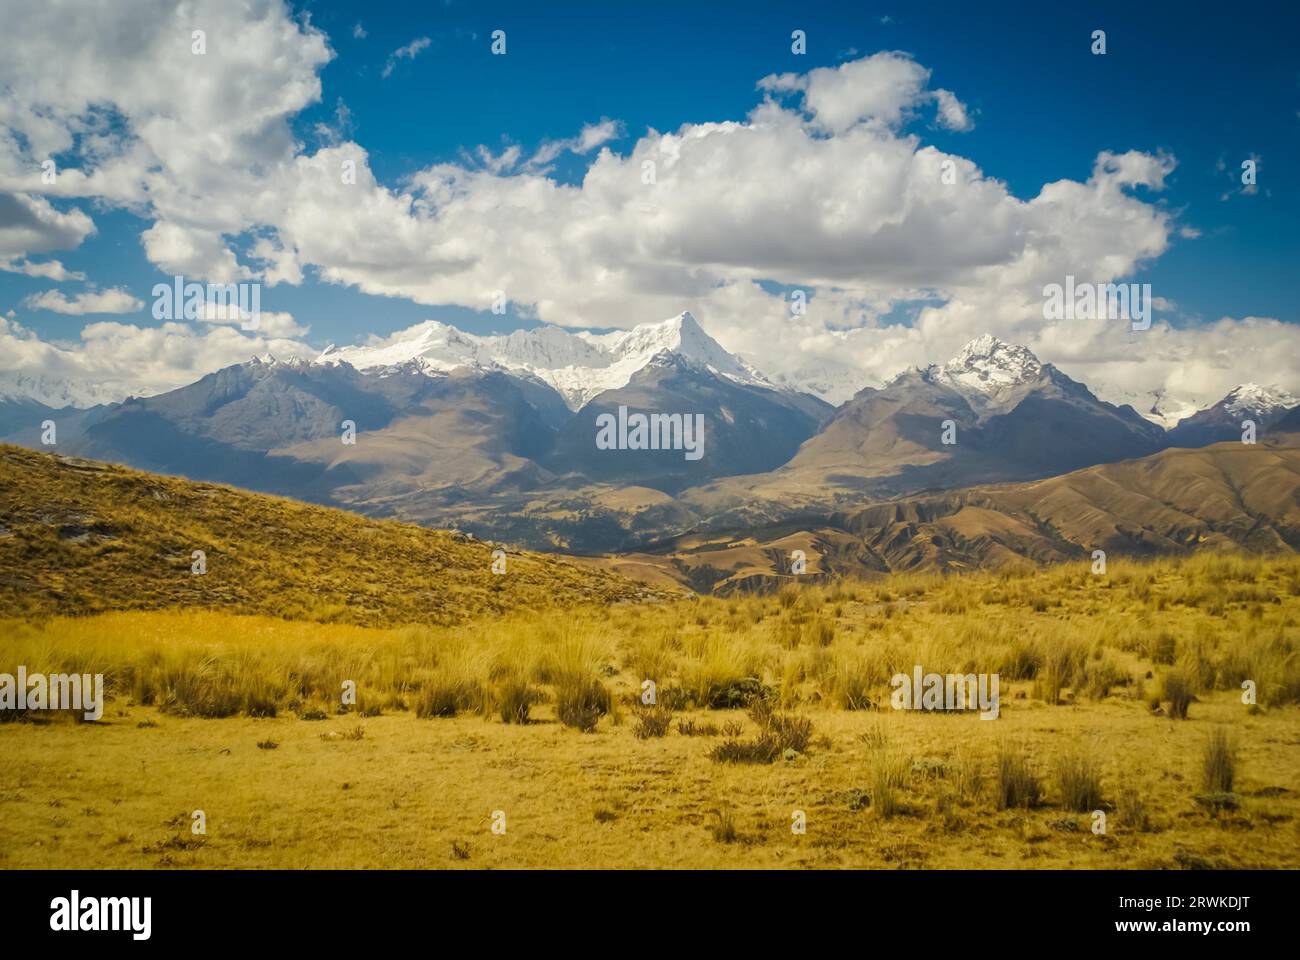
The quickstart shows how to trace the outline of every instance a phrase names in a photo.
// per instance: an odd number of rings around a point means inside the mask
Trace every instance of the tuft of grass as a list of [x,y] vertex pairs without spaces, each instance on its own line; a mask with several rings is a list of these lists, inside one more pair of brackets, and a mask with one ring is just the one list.
[[638,739],[646,739],[664,737],[669,730],[672,720],[672,711],[662,705],[657,705],[641,707],[634,711],[635,722],[633,728],[634,736]]
[[503,723],[525,725],[530,722],[531,707],[538,700],[538,695],[528,682],[518,675],[509,675],[497,685],[494,695],[498,713]]
[[1209,794],[1228,794],[1232,793],[1236,775],[1238,748],[1223,726],[1215,726],[1202,748],[1202,789]]
[[813,726],[811,719],[792,714],[777,713],[772,700],[757,700],[750,709],[750,716],[758,727],[757,737],[747,742],[736,739],[740,731],[724,729],[729,738],[713,748],[709,755],[713,761],[726,763],[771,763],[789,751],[798,754],[805,752],[812,738]]
[[720,734],[719,726],[710,722],[682,719],[678,721],[678,730],[681,735],[689,737],[701,736],[706,737],[714,737]]
[[869,768],[869,789],[872,806],[881,818],[890,819],[902,811],[899,793],[906,786],[912,765],[909,756],[887,744],[872,751]]
[[564,724],[585,732],[591,732],[595,730],[600,717],[609,712],[611,704],[611,696],[606,686],[598,680],[590,677],[565,677],[557,683],[555,690],[556,716]]
[[1101,808],[1102,800],[1100,766],[1094,754],[1088,749],[1075,748],[1068,750],[1057,757],[1055,763],[1056,780],[1063,808],[1075,812],[1090,812]]
[[1121,825],[1139,832],[1148,832],[1151,828],[1151,820],[1145,799],[1133,784],[1129,783],[1123,786],[1120,791],[1117,804],[1117,814]]
[[735,843],[739,838],[739,833],[736,826],[734,814],[729,808],[719,807],[713,811],[715,820],[712,830],[714,840],[720,843]]
[[1041,785],[1031,766],[1024,748],[1004,743],[999,746],[997,757],[997,809],[1030,808],[1038,805],[1042,796]]
[[1164,700],[1169,703],[1168,714],[1172,719],[1187,719],[1189,707],[1193,696],[1191,687],[1183,673],[1177,669],[1172,669],[1166,674],[1164,682]]

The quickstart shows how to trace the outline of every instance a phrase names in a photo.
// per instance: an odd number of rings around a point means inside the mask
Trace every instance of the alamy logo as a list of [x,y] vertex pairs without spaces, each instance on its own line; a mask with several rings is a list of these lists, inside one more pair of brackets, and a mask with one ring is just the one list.
[[103,675],[53,674],[48,676],[38,673],[28,674],[26,667],[19,665],[17,675],[6,673],[0,674],[0,710],[82,710],[85,720],[97,722],[103,715]]
[[1132,330],[1146,330],[1150,328],[1152,299],[1150,284],[1076,283],[1073,275],[1066,275],[1065,284],[1050,283],[1043,287],[1044,318],[1048,320],[1065,320],[1118,319],[1131,320]]
[[73,889],[69,897],[56,897],[51,902],[50,929],[56,931],[130,931],[134,940],[148,940],[151,935],[151,897],[81,897],[78,890]]
[[890,684],[894,689],[891,699],[891,706],[897,710],[923,710],[930,711],[981,710],[981,719],[998,719],[1000,707],[999,692],[1000,683],[999,674],[950,674],[924,673],[921,665],[916,664],[912,676],[900,673],[891,678]]
[[596,417],[596,447],[602,450],[685,450],[685,460],[694,461],[702,459],[704,440],[704,414],[660,414],[628,413],[627,406],[619,406],[617,417],[611,413],[602,413]]
[[242,329],[249,331],[258,329],[260,325],[260,283],[203,284],[196,282],[186,282],[182,275],[176,275],[171,284],[159,283],[152,288],[154,302],[152,316],[159,320],[239,320]]

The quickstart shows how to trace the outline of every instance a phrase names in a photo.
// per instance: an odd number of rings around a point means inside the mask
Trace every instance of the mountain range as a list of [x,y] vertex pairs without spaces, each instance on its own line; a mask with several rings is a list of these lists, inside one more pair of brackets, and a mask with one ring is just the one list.
[[[0,377],[0,440],[40,449],[43,421],[56,422],[58,452],[440,526],[539,548],[587,552],[628,550],[695,531],[752,529],[848,511],[878,501],[997,483],[1030,481],[1158,453],[1171,446],[1196,447],[1241,437],[1243,419],[1254,419],[1261,440],[1283,432],[1300,401],[1284,391],[1247,384],[1167,430],[1127,405],[1112,405],[1025,348],[983,335],[946,362],[907,369],[879,388],[865,387],[837,407],[787,381],[775,382],[713,340],[688,312],[662,322],[613,333],[570,332],[552,326],[500,336],[474,336],[434,321],[365,346],[328,347],[315,358],[253,358],[166,393],[103,403],[94,385],[62,386],[54,381]],[[698,460],[634,439],[608,450],[594,442],[603,418],[624,423],[630,414],[702,417],[705,441]]]

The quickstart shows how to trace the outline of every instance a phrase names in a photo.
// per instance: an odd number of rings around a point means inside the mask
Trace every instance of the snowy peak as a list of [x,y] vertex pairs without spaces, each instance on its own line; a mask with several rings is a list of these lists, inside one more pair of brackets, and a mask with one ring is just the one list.
[[85,409],[101,404],[119,403],[131,395],[144,396],[154,392],[142,387],[131,388],[120,384],[94,384],[41,374],[29,374],[21,372],[0,372],[0,401],[17,402],[34,402],[54,409],[71,408]]
[[1007,343],[988,333],[967,343],[954,357],[944,364],[933,364],[924,368],[913,366],[906,369],[885,384],[887,389],[917,378],[953,389],[978,407],[1009,400],[1022,392],[1016,388],[1038,382],[1046,369],[1031,351],[1022,346]]
[[1238,386],[1228,393],[1220,402],[1221,406],[1234,416],[1246,414],[1266,417],[1290,408],[1300,405],[1300,398],[1277,386],[1263,386],[1253,383],[1247,383]]
[[667,320],[639,325],[630,330],[604,334],[574,332],[554,326],[515,331],[508,335],[476,336],[432,320],[364,346],[339,348],[330,345],[316,360],[321,363],[347,362],[359,370],[392,369],[417,361],[430,372],[446,372],[459,367],[500,369],[537,378],[553,387],[575,411],[604,391],[626,386],[634,374],[664,352],[719,375],[744,382],[767,383],[762,377],[711,338],[688,311]]
[[1036,380],[1042,374],[1042,365],[1031,351],[1024,347],[1007,343],[988,333],[967,343],[956,356],[941,367],[944,376],[967,388],[986,393]]
[[659,323],[642,324],[619,336],[613,345],[614,352],[628,358],[643,358],[647,360],[665,351],[694,364],[706,367],[718,374],[744,381],[761,382],[763,378],[737,357],[729,353],[707,334],[689,311]]

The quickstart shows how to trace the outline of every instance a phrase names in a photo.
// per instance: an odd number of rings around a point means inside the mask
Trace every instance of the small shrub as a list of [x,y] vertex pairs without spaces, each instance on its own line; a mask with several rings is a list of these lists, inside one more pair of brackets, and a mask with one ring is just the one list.
[[678,727],[679,733],[684,736],[693,737],[697,736],[712,737],[719,735],[719,728],[713,723],[690,720],[678,720]]
[[768,764],[774,762],[781,752],[770,737],[760,737],[750,741],[728,739],[717,745],[709,752],[710,759],[718,763],[735,763]]
[[[788,751],[804,753],[813,735],[813,723],[808,718],[776,712],[771,700],[757,700],[751,708],[750,715],[759,728],[757,737],[749,742],[736,739],[741,725],[737,724],[729,734],[731,738],[713,748],[709,756],[716,762],[757,763],[771,763]],[[729,725],[723,729],[727,732]]]
[[605,685],[595,678],[571,676],[562,679],[556,686],[556,711],[558,719],[564,724],[585,732],[594,732],[600,717],[609,712],[611,704],[611,696]]
[[672,719],[672,712],[665,707],[657,705],[640,708],[635,711],[635,723],[633,732],[637,739],[645,739],[663,737],[668,732]]

